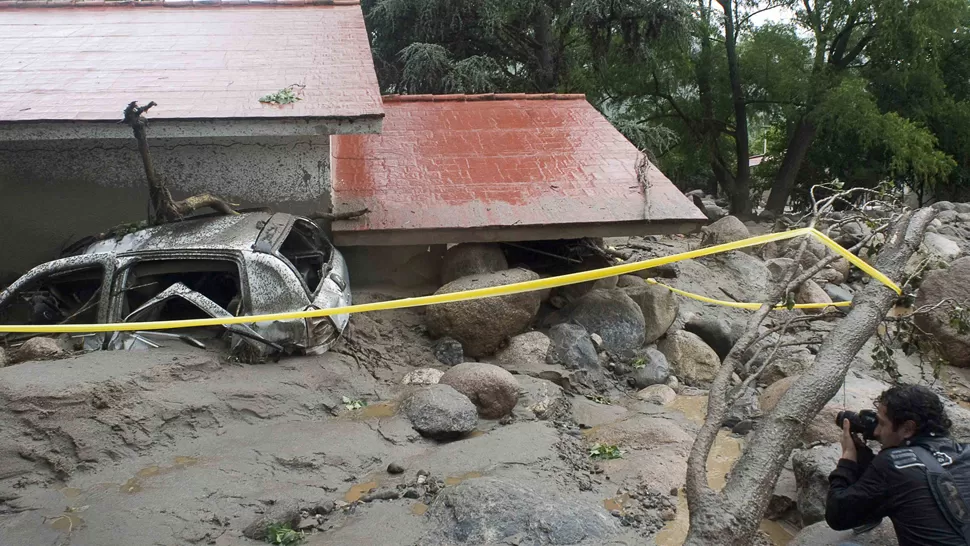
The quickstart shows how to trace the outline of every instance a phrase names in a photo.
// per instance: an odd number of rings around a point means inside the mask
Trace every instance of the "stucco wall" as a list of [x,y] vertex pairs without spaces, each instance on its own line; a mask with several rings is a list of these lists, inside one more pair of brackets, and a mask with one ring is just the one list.
[[[104,231],[113,226],[145,219],[147,208],[147,185],[135,142],[131,140],[89,140],[0,142],[0,282],[14,278],[30,267],[54,258],[66,244],[83,236]],[[150,144],[157,171],[170,185],[176,198],[204,191],[219,195],[240,206],[267,206],[276,210],[299,213],[328,210],[330,204],[329,137],[322,135],[318,137],[204,138],[152,139]]]

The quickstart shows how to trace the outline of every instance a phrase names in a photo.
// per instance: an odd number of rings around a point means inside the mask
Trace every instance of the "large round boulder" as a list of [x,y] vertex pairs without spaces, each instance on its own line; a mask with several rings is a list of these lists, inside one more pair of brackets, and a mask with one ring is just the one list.
[[633,370],[630,376],[634,386],[641,389],[647,387],[658,384],[662,384],[666,382],[670,375],[670,365],[663,353],[653,347],[649,347],[644,350],[638,352],[636,357],[632,363]]
[[[540,304],[540,294],[536,291],[503,296],[433,305],[426,307],[426,321],[429,332],[434,337],[449,336],[459,341],[467,355],[477,358],[492,354],[508,339],[527,330],[536,317]],[[512,269],[499,272],[464,277],[447,284],[435,293],[443,294],[536,280],[540,277],[536,273],[523,269]]]
[[707,386],[713,381],[721,362],[716,352],[695,334],[682,330],[669,335],[659,343],[658,348],[665,356],[671,365],[673,373],[687,384],[693,386]]
[[487,419],[499,419],[510,414],[515,407],[519,397],[519,385],[514,376],[506,370],[496,365],[485,363],[463,363],[449,369],[439,380],[439,384],[448,385],[469,398],[477,409],[480,416]]
[[617,353],[638,348],[644,344],[645,334],[644,315],[640,308],[623,290],[593,290],[571,305],[566,314],[568,321],[582,326],[590,333],[598,334],[603,340],[606,351]]
[[842,452],[840,444],[829,444],[801,450],[796,450],[793,454],[792,460],[797,490],[797,505],[802,525],[807,526],[825,519],[825,509],[827,493],[829,488],[828,476],[836,467]]
[[540,372],[548,366],[547,359],[551,343],[549,337],[539,331],[533,331],[518,335],[510,339],[508,346],[498,352],[489,361],[511,372],[526,375],[534,375],[534,372]]
[[[832,299],[814,280],[807,280],[799,286],[795,294],[795,301],[799,304],[832,304]],[[823,312],[824,308],[819,309],[804,309],[805,313],[814,314]]]
[[676,319],[679,309],[679,297],[669,289],[657,285],[643,284],[635,286],[630,286],[623,289],[624,293],[637,304],[643,315],[645,328],[643,343],[652,343],[664,335]]
[[695,334],[718,353],[719,358],[723,360],[728,354],[744,332],[744,325],[731,320],[724,316],[708,315],[695,315],[684,325],[684,329]]
[[503,251],[498,244],[490,243],[462,243],[449,248],[445,253],[442,264],[441,273],[442,284],[446,284],[463,277],[507,270],[509,266]]
[[417,390],[402,403],[402,410],[417,431],[425,436],[438,439],[448,439],[470,432],[476,428],[478,421],[475,405],[467,397],[450,386],[438,383]]
[[708,225],[701,228],[702,233],[701,246],[706,247],[734,242],[749,238],[750,234],[749,230],[741,220],[734,216],[726,216]]
[[878,527],[863,533],[857,534],[852,530],[842,531],[834,531],[824,522],[815,523],[801,530],[787,546],[843,546],[849,544],[855,546],[897,546],[898,544],[894,528],[890,520],[886,517]]
[[553,326],[548,332],[550,343],[546,359],[547,364],[557,367],[561,367],[572,371],[569,375],[576,383],[594,389],[602,386],[605,376],[599,362],[597,351],[589,333],[581,326],[573,324],[564,323]]
[[926,273],[917,295],[914,307],[919,308],[930,308],[946,300],[952,301],[952,305],[943,304],[929,312],[917,314],[914,319],[916,326],[934,337],[942,356],[952,365],[960,367],[970,367],[970,334],[961,334],[951,322],[951,314],[955,305],[967,308],[970,304],[970,256],[954,260],[947,269],[935,270]]

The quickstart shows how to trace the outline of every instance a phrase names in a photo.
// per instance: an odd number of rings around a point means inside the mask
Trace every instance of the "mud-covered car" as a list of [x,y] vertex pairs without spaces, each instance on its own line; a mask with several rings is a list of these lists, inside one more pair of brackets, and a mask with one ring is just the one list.
[[[230,216],[209,216],[143,229],[118,238],[95,242],[74,255],[39,265],[0,293],[0,324],[73,324],[131,322],[253,315],[337,307],[352,303],[346,262],[314,221],[284,213],[249,212]],[[82,336],[88,349],[126,349],[156,345],[152,340],[175,336],[200,345],[197,336],[225,335],[233,352],[261,356],[284,353],[324,353],[339,337],[350,319],[347,314],[313,319],[282,320],[189,331],[114,333]],[[4,341],[9,344],[31,336],[6,333]]]

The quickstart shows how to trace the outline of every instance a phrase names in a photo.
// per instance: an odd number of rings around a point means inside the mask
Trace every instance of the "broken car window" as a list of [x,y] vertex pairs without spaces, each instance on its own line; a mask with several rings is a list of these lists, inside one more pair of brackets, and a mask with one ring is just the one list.
[[[151,260],[139,261],[130,267],[125,284],[125,294],[122,314],[126,315],[138,308],[174,284],[181,283],[193,290],[202,294],[233,315],[238,315],[242,307],[239,270],[235,262],[228,260],[190,259],[178,260]],[[151,320],[175,320],[206,317],[198,308],[179,298],[172,298],[157,310],[157,315]]]
[[0,310],[0,321],[4,324],[34,324],[43,325],[99,323],[99,305],[104,274],[104,269],[100,266],[90,266],[66,271],[55,271],[41,274],[24,285],[8,299]]
[[321,237],[317,227],[304,220],[297,220],[279,249],[280,255],[291,264],[305,283],[310,294],[314,293],[326,274],[324,269],[330,260],[330,244]]

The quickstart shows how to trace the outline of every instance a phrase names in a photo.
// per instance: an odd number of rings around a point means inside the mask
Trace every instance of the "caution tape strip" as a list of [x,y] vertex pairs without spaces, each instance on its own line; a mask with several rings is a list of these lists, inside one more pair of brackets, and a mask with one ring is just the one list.
[[[217,326],[324,317],[335,315],[392,310],[473,300],[548,289],[621,275],[677,262],[808,235],[814,236],[831,249],[874,278],[901,295],[901,289],[886,276],[814,228],[803,228],[784,232],[761,235],[738,241],[647,260],[554,277],[479,289],[332,308],[234,317],[99,324],[42,325],[0,325],[0,333],[89,333],[152,330],[165,330],[196,327]],[[694,294],[667,286],[676,293],[711,303],[749,309],[759,309],[762,303],[728,302]],[[850,301],[832,304],[797,304],[796,309],[815,309],[833,306],[849,305]]]

